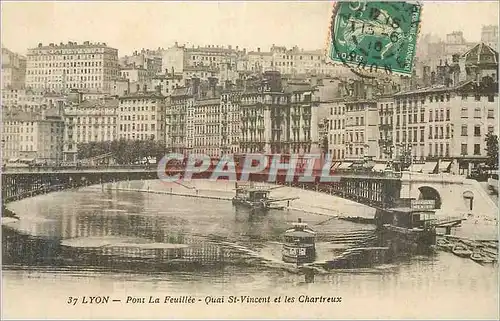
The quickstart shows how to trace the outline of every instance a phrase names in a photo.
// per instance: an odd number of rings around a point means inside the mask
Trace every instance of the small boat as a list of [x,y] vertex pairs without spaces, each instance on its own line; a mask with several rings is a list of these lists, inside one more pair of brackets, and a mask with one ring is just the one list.
[[287,263],[309,263],[314,262],[316,257],[315,244],[315,238],[316,234],[313,230],[309,228],[307,224],[302,222],[299,218],[297,223],[293,223],[293,228],[287,230],[284,234],[284,241],[282,253],[282,260]]
[[249,208],[253,211],[266,211],[272,209],[284,209],[286,206],[273,206],[272,204],[276,202],[298,199],[296,197],[290,198],[274,199],[270,198],[270,194],[271,188],[263,187],[257,187],[253,185],[245,186],[239,186],[236,183],[236,195],[233,197],[232,202],[234,206],[240,205]]
[[470,257],[472,254],[472,252],[466,245],[462,244],[458,244],[453,247],[452,252],[454,254],[461,257]]
[[474,261],[478,263],[493,263],[494,261],[492,258],[487,255],[486,255],[480,251],[476,250],[471,254],[470,258]]
[[454,244],[448,240],[443,238],[439,239],[438,239],[436,244],[438,248],[439,248],[446,251],[452,251]]

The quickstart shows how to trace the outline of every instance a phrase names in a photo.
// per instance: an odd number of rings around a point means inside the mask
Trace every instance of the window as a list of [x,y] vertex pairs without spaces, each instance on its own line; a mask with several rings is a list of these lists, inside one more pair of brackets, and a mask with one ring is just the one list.
[[429,144],[428,147],[428,156],[432,156],[432,144]]
[[468,118],[467,111],[467,107],[462,107],[461,110],[461,118]]
[[461,144],[461,155],[467,155],[467,144]]
[[487,114],[487,118],[491,119],[494,118],[494,109],[488,109]]
[[467,136],[467,132],[468,130],[467,125],[462,125],[461,130],[461,136]]
[[420,129],[420,142],[424,142],[424,131],[425,133],[424,129]]
[[475,108],[474,111],[474,118],[481,118],[481,109],[479,108]]
[[480,144],[474,144],[474,155],[478,155],[482,154],[480,152]]
[[449,121],[450,119],[450,109],[446,109],[446,121]]
[[429,134],[428,138],[431,139],[432,139],[432,131],[433,127],[431,126],[429,126]]
[[492,126],[488,126],[488,132],[493,133],[494,129],[494,127]]
[[445,156],[447,156],[448,158],[449,154],[449,143],[446,143],[445,149],[446,148],[445,152]]
[[476,137],[480,137],[481,135],[481,133],[480,126],[476,125],[475,127],[474,125],[474,136]]
[[433,120],[433,113],[431,109],[429,112],[429,122],[432,122]]

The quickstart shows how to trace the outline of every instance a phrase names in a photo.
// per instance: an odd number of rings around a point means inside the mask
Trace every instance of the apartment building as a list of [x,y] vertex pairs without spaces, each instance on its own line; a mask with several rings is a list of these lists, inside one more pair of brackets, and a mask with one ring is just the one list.
[[100,99],[98,100],[85,100],[79,103],[70,104],[64,108],[64,114],[65,127],[64,140],[64,146],[63,150],[64,156],[64,161],[73,162],[77,160],[77,147],[79,143],[101,142],[117,140],[118,136],[117,126],[117,114],[119,102],[117,99]]
[[196,142],[190,139],[188,144],[187,128],[188,120],[188,110],[190,111],[189,116],[189,127],[193,126],[195,133],[196,131],[196,123],[192,120],[195,116],[195,111],[193,110],[195,102],[194,96],[198,94],[198,86],[191,86],[189,87],[181,87],[174,89],[170,96],[167,98],[166,107],[166,145],[170,152],[185,154],[190,152]]
[[26,86],[36,90],[64,92],[72,88],[83,89],[89,89],[107,93],[111,92],[113,80],[119,77],[118,50],[107,46],[107,43],[91,43],[87,41],[82,44],[74,42],[56,44],[52,43],[44,46],[41,42],[36,48],[28,48],[27,61]]
[[62,161],[63,151],[64,121],[58,108],[53,108],[46,111],[28,112],[20,110],[2,110],[2,158],[6,161],[14,162],[20,160],[27,162],[37,161],[38,162],[57,163]]
[[330,104],[330,110],[328,118],[328,144],[329,142],[328,150],[333,159],[341,160],[345,159],[346,155],[346,148],[345,139],[346,129],[345,125],[346,113],[346,107],[345,103],[344,98],[338,98],[333,100]]
[[129,140],[146,140],[165,141],[165,98],[158,90],[154,91],[148,91],[146,85],[142,91],[138,91],[134,93],[129,93],[123,96],[119,97],[119,104],[117,112],[118,138]]
[[320,101],[314,97],[314,89],[307,83],[284,83],[279,72],[266,72],[261,87],[254,91],[244,92],[241,97],[240,108],[241,112],[242,130],[240,145],[241,152],[246,153],[256,152],[289,154],[294,153],[320,153],[317,126],[317,109]]

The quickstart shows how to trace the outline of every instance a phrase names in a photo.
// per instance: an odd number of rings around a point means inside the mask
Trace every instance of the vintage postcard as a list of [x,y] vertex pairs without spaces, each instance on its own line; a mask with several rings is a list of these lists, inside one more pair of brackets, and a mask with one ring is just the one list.
[[3,319],[499,319],[498,249],[499,1],[324,1],[1,1],[1,172],[2,228],[1,311]]

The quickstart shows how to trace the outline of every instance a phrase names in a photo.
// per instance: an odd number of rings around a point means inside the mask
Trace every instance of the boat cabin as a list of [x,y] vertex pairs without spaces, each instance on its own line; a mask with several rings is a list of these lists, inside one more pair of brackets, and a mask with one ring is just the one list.
[[300,218],[299,221],[292,223],[293,227],[285,232],[284,237],[285,242],[290,243],[310,244],[314,244],[315,240],[315,232],[309,228],[308,229],[308,224],[304,223],[303,224]]
[[242,197],[248,200],[249,201],[255,201],[268,200],[269,198],[270,191],[267,189],[262,189],[251,187],[250,188],[246,187],[238,187],[236,190],[236,196],[238,197]]
[[394,208],[386,212],[383,219],[383,223],[393,225],[393,226],[411,229],[415,228],[426,229],[431,228],[435,219],[435,214],[434,210],[430,210],[410,208]]

